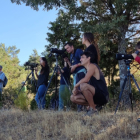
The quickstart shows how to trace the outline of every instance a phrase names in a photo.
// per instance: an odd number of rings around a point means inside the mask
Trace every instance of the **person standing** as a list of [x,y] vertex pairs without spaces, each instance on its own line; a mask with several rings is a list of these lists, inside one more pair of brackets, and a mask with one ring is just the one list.
[[[82,66],[81,66],[80,62],[81,54],[84,52],[80,49],[75,49],[72,43],[69,42],[64,45],[64,46],[68,54],[69,52],[70,56],[70,62],[68,58],[64,58],[64,62],[65,60],[71,67],[71,72],[73,75],[73,80],[74,78],[73,82],[74,81],[73,85],[75,86],[77,82],[78,83],[82,78],[84,78],[86,73],[86,69]],[[80,105],[76,106],[78,107],[78,112],[82,110],[82,106]]]
[[[109,98],[109,95],[107,87],[104,76],[103,75],[98,65],[94,63],[94,64],[92,63],[93,55],[91,52],[85,51],[81,56],[81,63],[87,70],[87,72],[84,78],[79,81],[75,86],[73,90],[73,94],[71,96],[71,101],[75,103],[87,106],[89,106],[89,109],[86,115],[88,115],[90,116],[97,112],[96,106],[98,105],[100,106],[104,105],[108,102]],[[80,91],[78,88],[80,85]]]
[[47,88],[48,84],[49,71],[49,67],[47,61],[45,57],[41,57],[40,59],[40,63],[41,67],[42,67],[39,75],[37,74],[38,70],[36,69],[35,68],[35,73],[38,79],[37,84],[37,88],[38,88],[35,98],[37,104],[39,109],[44,109],[45,107],[46,101],[45,96],[45,92]]
[[92,62],[91,63],[99,64],[100,58],[99,48],[98,47],[96,43],[95,45],[94,36],[93,34],[89,32],[90,33],[84,33],[82,39],[82,45],[83,43],[86,47],[86,50],[85,48],[84,52],[87,51],[91,52],[93,55]]
[[[100,60],[100,56],[99,49],[97,45],[94,40],[94,35],[92,33],[88,32],[87,32],[83,34],[82,41],[82,45],[83,43],[86,47],[86,50],[85,48],[84,52],[88,51],[92,53],[93,54],[92,58],[91,63],[96,64],[98,65]],[[87,107],[87,111],[89,108],[90,107]]]
[[5,75],[2,70],[3,68],[0,64],[0,95],[2,95],[3,88],[4,78],[5,80]]
[[68,87],[70,84],[69,85],[70,81],[70,74],[69,67],[68,67],[66,62],[64,62],[64,67],[65,68],[61,69],[61,73],[60,72],[59,70],[58,73],[59,74],[61,74],[61,78],[60,80],[59,95],[59,111],[63,110],[64,108],[64,102],[62,97],[64,93],[65,95],[65,91],[68,90]]

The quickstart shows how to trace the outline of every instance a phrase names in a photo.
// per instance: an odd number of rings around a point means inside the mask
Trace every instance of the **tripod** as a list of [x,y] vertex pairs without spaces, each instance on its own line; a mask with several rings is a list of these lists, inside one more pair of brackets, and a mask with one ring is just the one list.
[[131,79],[129,78],[133,77],[132,78],[135,84],[139,91],[140,93],[140,89],[133,75],[133,74],[130,73],[130,66],[131,60],[124,60],[126,64],[127,68],[127,75],[125,77],[122,87],[121,91],[120,91],[118,103],[116,107],[115,113],[115,115],[118,109],[119,105],[119,103],[120,103],[123,92],[124,89],[126,84],[127,80],[129,80],[128,83],[129,81],[129,97],[131,102],[132,112],[133,112],[132,96],[131,87]]
[[31,74],[32,76],[31,81],[31,85],[34,80],[34,83],[36,91],[37,91],[37,85],[35,79],[34,72],[34,68],[31,68],[31,72],[30,73],[27,77],[24,83],[18,93],[19,94],[26,83],[30,76]]
[[41,101],[41,104],[44,99],[47,93],[49,87],[51,83],[52,79],[55,73],[55,98],[54,96],[55,102],[55,108],[57,104],[56,101],[57,103],[57,97],[58,99],[57,94],[58,90],[57,89],[57,85],[58,71],[59,71],[61,75],[62,76],[64,81],[70,92],[72,94],[70,86],[67,82],[65,78],[62,74],[61,69],[58,65],[58,56],[60,55],[56,54],[55,53],[56,64],[54,68],[53,73],[50,79],[46,90],[44,96]]

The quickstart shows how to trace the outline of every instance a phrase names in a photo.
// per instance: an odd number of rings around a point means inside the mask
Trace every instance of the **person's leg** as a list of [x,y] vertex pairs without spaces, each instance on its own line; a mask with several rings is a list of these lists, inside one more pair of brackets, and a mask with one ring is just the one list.
[[81,91],[83,94],[89,105],[92,109],[96,110],[96,105],[93,100],[93,96],[95,95],[95,88],[92,86],[86,83],[82,83],[80,86]]
[[44,85],[40,85],[37,92],[35,99],[37,103],[39,109],[44,109],[45,108],[46,100],[44,96],[46,90],[46,86]]
[[2,101],[2,88],[0,88],[0,101]]
[[39,109],[41,108],[40,105],[40,103],[38,91],[37,92],[35,98],[35,100]]
[[64,91],[64,85],[60,85],[59,92],[59,112],[61,109],[62,111],[64,107],[63,98],[62,100],[62,95]]
[[45,93],[47,88],[46,85],[42,85],[41,88],[41,105],[44,110],[46,103],[46,98]]
[[[76,83],[77,83],[82,79],[85,77],[85,73],[83,72],[79,72],[81,73],[77,73],[76,79]],[[83,106],[84,105],[79,104],[77,105],[78,111],[81,111]],[[80,91],[80,86],[79,89]]]
[[86,106],[89,105],[84,96],[80,93],[76,94],[78,95],[71,95],[70,100],[71,98],[71,101],[77,104]]

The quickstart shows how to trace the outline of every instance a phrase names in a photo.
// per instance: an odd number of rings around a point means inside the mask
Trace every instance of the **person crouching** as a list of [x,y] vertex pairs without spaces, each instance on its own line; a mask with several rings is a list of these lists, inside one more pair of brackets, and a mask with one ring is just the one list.
[[[92,53],[87,51],[82,54],[81,57],[80,62],[81,60],[81,65],[85,67],[87,70],[87,72],[84,78],[79,81],[74,87],[73,92],[72,90],[73,94],[71,96],[71,101],[77,104],[88,106],[90,106],[90,108],[87,113],[88,114],[85,114],[90,116],[96,112],[97,112],[96,106],[98,105],[99,106],[105,105],[108,101],[109,99],[109,95],[105,80],[103,75],[98,65],[94,63],[90,63],[92,62]],[[80,90],[78,90],[78,88],[80,85]]]

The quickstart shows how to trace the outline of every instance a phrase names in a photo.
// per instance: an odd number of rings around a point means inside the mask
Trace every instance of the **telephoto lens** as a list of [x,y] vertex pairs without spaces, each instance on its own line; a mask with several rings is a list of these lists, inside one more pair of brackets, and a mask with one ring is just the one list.
[[126,60],[130,59],[134,59],[132,55],[130,54],[118,54],[120,53],[116,54],[116,58],[117,60],[121,60],[125,59]]
[[55,53],[61,55],[65,53],[66,49],[60,50],[59,50],[56,48],[51,48],[50,52],[53,53]]

